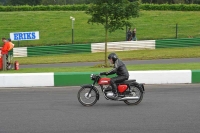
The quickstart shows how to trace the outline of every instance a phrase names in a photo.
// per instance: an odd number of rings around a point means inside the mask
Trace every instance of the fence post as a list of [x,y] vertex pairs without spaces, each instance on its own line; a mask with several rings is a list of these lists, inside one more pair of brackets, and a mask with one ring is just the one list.
[[18,40],[18,48],[20,46],[20,42]]
[[178,24],[176,24],[176,40],[178,37]]
[[125,35],[126,39],[125,37],[125,41],[127,41],[127,24],[126,26],[126,30],[125,33],[126,31]]

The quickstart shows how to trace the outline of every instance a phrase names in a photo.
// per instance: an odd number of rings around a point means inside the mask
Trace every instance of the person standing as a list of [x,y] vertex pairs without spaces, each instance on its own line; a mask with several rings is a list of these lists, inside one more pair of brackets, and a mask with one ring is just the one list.
[[8,52],[10,48],[10,43],[5,39],[7,38],[2,38],[3,46],[2,47],[1,54],[8,54]]
[[134,28],[132,32],[132,41],[137,41],[136,32],[136,28]]
[[127,33],[127,41],[131,41],[131,37],[132,39],[131,35],[132,37],[131,29],[130,27]]
[[9,42],[8,58],[7,63],[7,69],[11,69],[12,67],[11,63],[13,56],[13,51],[14,45],[11,40],[10,38],[6,40]]
[[7,41],[9,42],[9,50],[8,51],[12,50],[14,46],[13,42],[12,44],[10,37]]
[[1,54],[3,58],[2,57],[3,61],[3,70],[6,70],[7,69],[8,57],[8,52],[10,48],[10,43],[5,39],[7,38],[2,38],[3,45],[1,50]]

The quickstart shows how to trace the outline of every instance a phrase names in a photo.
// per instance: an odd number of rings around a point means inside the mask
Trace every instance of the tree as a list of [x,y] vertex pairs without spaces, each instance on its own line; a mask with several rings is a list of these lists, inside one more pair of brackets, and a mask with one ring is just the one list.
[[91,3],[88,9],[87,8],[86,14],[92,15],[90,19],[88,19],[88,23],[94,23],[101,24],[104,26],[105,32],[105,64],[107,67],[107,49],[108,31],[113,32],[118,29],[123,29],[124,26],[130,25],[129,19],[133,17],[138,17],[139,15],[139,3],[138,1],[134,2],[130,2],[127,0],[93,0],[92,5]]

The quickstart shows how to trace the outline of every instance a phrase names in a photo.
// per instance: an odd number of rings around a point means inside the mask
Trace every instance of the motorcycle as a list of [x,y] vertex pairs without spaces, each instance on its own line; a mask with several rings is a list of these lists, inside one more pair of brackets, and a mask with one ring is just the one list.
[[100,95],[98,90],[96,86],[95,87],[96,82],[100,87],[103,93],[104,97],[108,100],[118,101],[122,101],[128,105],[137,105],[141,102],[143,98],[143,94],[145,93],[144,84],[140,84],[135,81],[137,80],[125,80],[124,82],[120,83],[117,84],[117,89],[118,97],[116,98],[113,97],[114,95],[113,91],[112,93],[112,88],[110,85],[110,78],[106,77],[101,77],[101,75],[97,74],[91,74],[90,78],[93,80],[93,84],[89,84],[81,86],[81,88],[78,92],[77,97],[79,102],[84,106],[93,106],[99,99]]

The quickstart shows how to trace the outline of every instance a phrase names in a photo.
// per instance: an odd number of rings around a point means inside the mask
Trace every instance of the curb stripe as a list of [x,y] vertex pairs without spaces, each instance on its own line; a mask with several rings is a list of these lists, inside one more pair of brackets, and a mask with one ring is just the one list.
[[[92,74],[97,74],[100,72],[60,72],[56,73],[26,73],[6,74],[0,74],[0,87],[21,87],[42,86],[77,86],[87,84],[92,84],[93,82],[90,78],[91,73]],[[155,71],[129,71],[130,76],[129,79],[136,79],[138,83],[153,84],[164,84],[185,83],[200,83],[200,70],[162,70],[159,70]],[[111,75],[108,77],[113,77],[116,75]]]
[[200,70],[192,70],[192,83],[200,83]]
[[[90,78],[90,74],[92,73],[88,72],[69,72],[71,73],[66,72],[62,73],[62,72],[60,73],[54,73],[54,86],[71,86],[80,85],[92,83],[91,79]],[[96,72],[95,74],[97,74]]]

